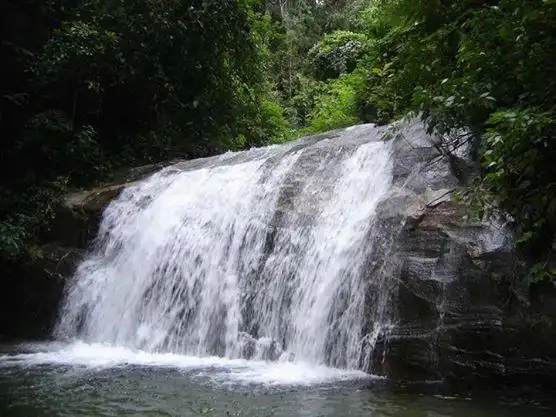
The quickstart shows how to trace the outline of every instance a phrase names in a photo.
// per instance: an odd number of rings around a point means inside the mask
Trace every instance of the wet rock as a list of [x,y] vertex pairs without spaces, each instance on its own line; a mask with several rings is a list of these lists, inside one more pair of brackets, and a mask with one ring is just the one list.
[[67,278],[71,276],[97,231],[103,211],[114,198],[125,188],[133,184],[133,182],[161,168],[164,164],[156,164],[120,172],[115,180],[122,181],[89,190],[68,194],[59,209],[49,232],[42,236],[42,240],[47,243],[30,249],[27,257],[16,264],[8,266],[8,271],[3,274],[3,289],[0,293],[0,338],[48,338],[55,323],[65,284]]
[[257,339],[245,332],[240,332],[239,337],[239,343],[241,347],[241,357],[247,359],[274,361],[279,359],[282,353],[281,345],[276,341],[270,338],[264,337]]
[[58,210],[48,238],[48,240],[59,243],[64,246],[85,249],[96,234],[104,210],[113,199],[115,199],[124,188],[131,185],[133,183],[125,183],[123,184],[117,184],[91,190],[77,192],[67,196]]
[[248,359],[252,359],[255,355],[256,351],[257,340],[247,333],[241,332],[239,335],[239,340],[241,348],[240,354],[242,358]]
[[[389,309],[384,310],[395,325],[378,338],[370,371],[388,376],[397,383],[421,381],[442,381],[452,384],[467,386],[509,384],[526,384],[552,386],[556,384],[556,289],[552,284],[538,291],[539,297],[527,293],[520,281],[520,265],[510,228],[496,219],[481,221],[469,219],[469,208],[453,200],[452,191],[469,179],[473,163],[462,157],[457,164],[447,156],[441,155],[431,142],[427,145],[413,127],[398,135],[394,150],[394,190],[378,209],[380,227],[386,230],[399,230],[396,239],[392,239],[384,253],[399,268],[387,270],[391,296]],[[373,270],[368,279],[376,281],[376,274],[385,272]],[[375,316],[370,320],[384,320],[385,316]]]
[[65,285],[65,278],[73,272],[75,266],[84,255],[83,251],[73,248],[65,248],[53,243],[44,246],[33,248],[29,258],[11,267],[10,271],[2,277],[2,291],[0,291],[0,338],[19,338],[32,339],[49,337],[55,323]]
[[91,189],[78,191],[68,194],[58,209],[50,232],[44,240],[51,242],[55,242],[62,246],[85,249],[96,235],[104,210],[124,189],[133,185],[138,181],[171,164],[179,161],[169,161],[167,162],[142,166],[120,171],[115,174],[112,182]]

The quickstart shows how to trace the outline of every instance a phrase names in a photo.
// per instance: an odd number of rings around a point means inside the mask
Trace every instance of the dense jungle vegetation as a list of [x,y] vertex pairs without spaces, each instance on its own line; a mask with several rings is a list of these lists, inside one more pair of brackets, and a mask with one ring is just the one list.
[[[443,133],[470,131],[483,166],[475,185],[463,195],[483,211],[499,206],[514,218],[520,246],[531,260],[535,279],[549,279],[556,274],[556,141],[556,0],[141,0],[1,0],[0,157],[0,258],[3,266],[25,259],[52,219],[59,199],[69,188],[85,186],[107,178],[119,168],[178,157],[189,158],[288,140],[297,136],[363,122],[387,123],[411,112],[421,114],[431,129]],[[472,140],[469,135],[461,135],[460,141]]]

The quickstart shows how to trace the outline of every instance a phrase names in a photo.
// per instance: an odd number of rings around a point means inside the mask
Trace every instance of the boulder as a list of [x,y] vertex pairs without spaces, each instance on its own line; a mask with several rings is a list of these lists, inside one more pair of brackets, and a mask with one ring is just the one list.
[[553,385],[556,380],[556,315],[553,307],[556,303],[556,293],[553,286],[547,286],[540,297],[531,297],[516,272],[519,267],[514,252],[501,245],[497,246],[483,239],[495,233],[492,229],[499,226],[472,223],[465,219],[465,207],[453,202],[444,202],[436,206],[427,207],[418,221],[405,227],[399,240],[396,256],[400,266],[396,276],[397,292],[392,302],[396,324],[379,342],[384,354],[375,363],[375,367],[396,382],[406,382],[439,380],[460,385],[530,384]]
[[[542,290],[525,284],[521,263],[516,251],[511,228],[499,219],[472,219],[469,207],[453,198],[453,190],[467,183],[474,166],[463,148],[458,155],[445,155],[431,142],[421,141],[414,125],[399,133],[394,149],[394,189],[378,208],[378,228],[385,237],[393,234],[377,257],[389,260],[369,272],[369,292],[388,293],[388,308],[369,307],[371,321],[388,321],[389,325],[379,336],[375,347],[370,371],[387,376],[397,384],[438,381],[459,386],[538,385],[553,387],[556,382],[556,286],[544,283]],[[369,295],[368,299],[376,303],[376,296]]]

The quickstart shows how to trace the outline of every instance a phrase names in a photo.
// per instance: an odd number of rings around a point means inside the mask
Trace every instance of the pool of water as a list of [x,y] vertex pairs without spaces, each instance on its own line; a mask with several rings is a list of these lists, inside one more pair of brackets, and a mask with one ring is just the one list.
[[0,347],[0,417],[40,416],[177,416],[223,416],[292,417],[297,416],[320,417],[366,416],[379,417],[514,417],[523,416],[534,417],[555,416],[555,410],[548,406],[535,403],[496,398],[482,399],[465,396],[449,396],[397,393],[385,388],[385,381],[357,371],[347,371],[301,364],[201,358],[167,354],[155,354],[112,347],[76,343],[71,345],[42,344],[7,345]]

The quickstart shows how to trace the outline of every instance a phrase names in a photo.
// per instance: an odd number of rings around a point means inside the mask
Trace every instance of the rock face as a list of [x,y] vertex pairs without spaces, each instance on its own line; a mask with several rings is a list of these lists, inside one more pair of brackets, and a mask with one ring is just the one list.
[[112,182],[89,190],[79,191],[67,195],[57,214],[50,234],[46,239],[64,247],[85,250],[96,235],[103,211],[113,199],[115,199],[124,188],[131,186],[137,181],[155,172],[172,163],[172,162],[148,165],[127,170],[116,174]]
[[422,136],[411,130],[402,132],[395,147],[395,189],[379,210],[386,236],[393,231],[397,234],[384,249],[383,255],[389,265],[378,272],[387,275],[391,296],[388,311],[396,324],[381,336],[375,351],[373,371],[387,375],[396,382],[439,381],[472,386],[493,385],[502,383],[553,386],[556,382],[556,292],[553,284],[530,290],[520,281],[519,265],[511,232],[508,227],[497,221],[471,221],[467,207],[452,200],[453,188],[464,184],[474,166],[462,148],[450,159],[440,154],[435,146],[414,140]]
[[75,266],[82,256],[82,252],[75,248],[64,248],[54,243],[33,249],[32,258],[23,263],[11,266],[9,273],[2,275],[2,291],[0,291],[0,339],[32,339],[48,337],[55,322],[59,305],[62,297],[66,277],[72,273]]
[[49,243],[32,249],[29,259],[17,265],[12,265],[9,274],[3,276],[3,291],[0,291],[0,339],[25,339],[48,338],[54,326],[62,297],[66,279],[72,275],[78,262],[83,258],[88,246],[95,236],[104,209],[125,187],[170,163],[135,168],[118,174],[113,183],[90,190],[69,194],[59,209],[50,233],[43,239]]
[[[511,233],[508,227],[496,221],[477,221],[469,219],[467,207],[453,200],[453,191],[473,176],[475,166],[466,147],[454,141],[450,157],[440,151],[434,138],[426,135],[418,123],[391,129],[390,133],[393,137],[394,187],[377,211],[385,240],[369,262],[368,275],[381,274],[382,280],[369,280],[368,303],[383,303],[382,314],[391,318],[393,325],[383,330],[379,336],[369,371],[389,376],[394,382],[435,381],[475,384],[521,383],[550,385],[556,382],[556,292],[553,286],[525,289],[518,279],[518,264]],[[59,213],[50,238],[54,243],[42,249],[46,252],[44,269],[54,282],[49,290],[55,298],[60,296],[63,281],[95,235],[103,209],[126,187],[162,166],[149,166],[132,171],[114,184],[69,195]],[[341,134],[340,130],[302,140],[299,144],[337,138]],[[177,169],[193,169],[211,162],[207,160],[178,163]],[[277,208],[275,222],[280,222],[280,216],[292,215],[291,208],[285,202]],[[305,155],[308,165],[318,160],[318,155]],[[44,309],[44,315],[53,315],[54,304]],[[234,163],[231,156],[226,163]],[[52,316],[45,321],[52,324]]]
[[475,224],[464,219],[465,209],[451,201],[425,207],[419,218],[407,223],[402,231],[395,256],[398,268],[396,272],[397,293],[392,304],[397,324],[382,340],[384,355],[376,367],[396,381],[439,380],[473,385],[506,383],[511,384],[553,384],[556,376],[555,311],[556,293],[545,287],[540,297],[528,294],[518,280],[516,272],[517,264],[513,253],[486,240],[499,232],[493,225]]

